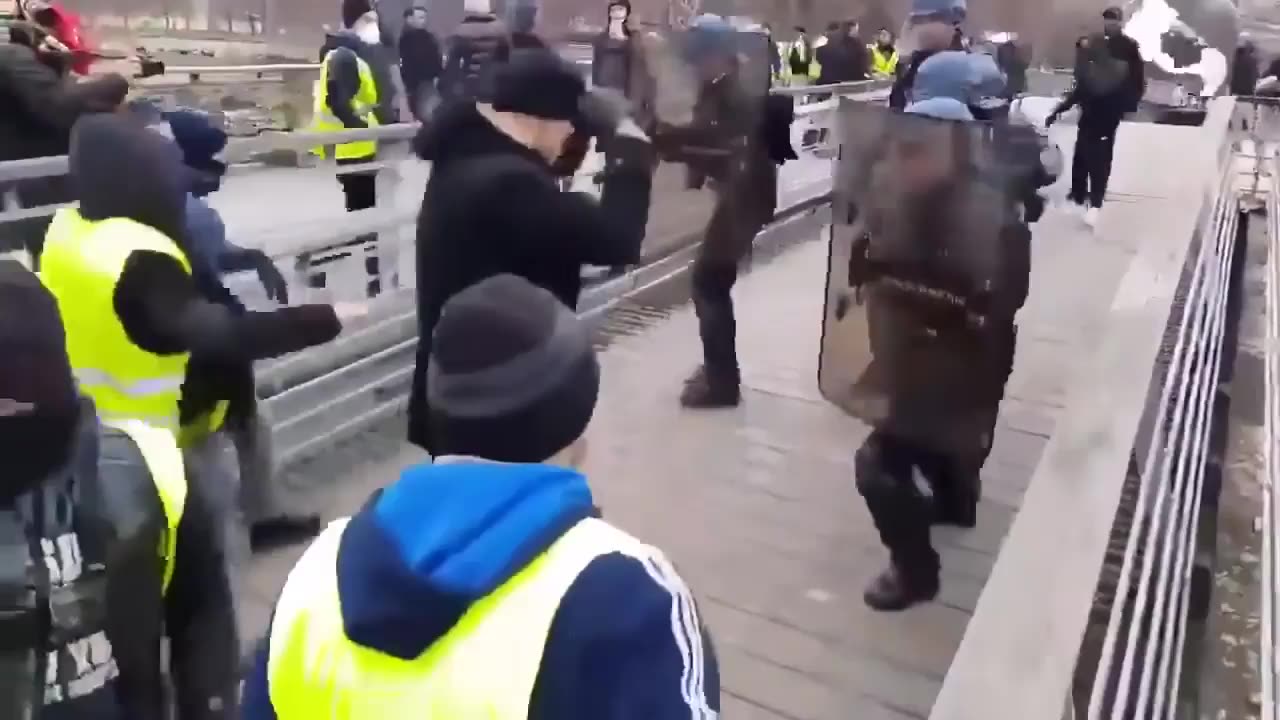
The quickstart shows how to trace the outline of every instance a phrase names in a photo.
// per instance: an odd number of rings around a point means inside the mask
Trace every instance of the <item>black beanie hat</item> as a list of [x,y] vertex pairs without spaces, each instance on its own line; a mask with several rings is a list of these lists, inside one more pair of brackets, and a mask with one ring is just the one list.
[[350,28],[364,15],[374,10],[370,0],[343,0],[341,9],[344,28]]
[[513,53],[509,61],[497,69],[494,77],[493,108],[498,111],[517,113],[552,120],[578,120],[579,107],[586,90],[584,78],[578,71],[556,53],[545,49],[529,49]]
[[446,303],[433,332],[427,378],[433,450],[442,455],[464,455],[504,462],[543,462],[582,437],[593,415],[599,390],[599,367],[587,327],[548,291],[512,274],[490,277],[458,293]]

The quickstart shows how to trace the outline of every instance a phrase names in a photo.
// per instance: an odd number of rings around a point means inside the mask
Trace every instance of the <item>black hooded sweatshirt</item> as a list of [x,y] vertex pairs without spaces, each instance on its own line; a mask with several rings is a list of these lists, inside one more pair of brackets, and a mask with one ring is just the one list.
[[535,152],[498,130],[469,103],[446,104],[415,142],[418,155],[433,163],[417,227],[417,273],[419,349],[410,409],[410,441],[427,448],[424,381],[431,334],[444,302],[457,292],[485,278],[504,273],[515,274],[551,291],[562,303],[575,308],[582,288],[581,272],[584,265],[623,266],[638,262],[648,208],[649,169],[620,166],[610,169],[600,202],[586,194],[561,192],[551,166]]
[[[332,340],[342,328],[330,305],[304,305],[263,312],[238,313],[224,305],[205,300],[195,277],[170,255],[138,250],[129,257],[115,289],[114,308],[131,341],[146,351],[161,355],[187,352],[213,362],[237,364],[279,356]],[[188,180],[178,149],[160,136],[119,115],[99,115],[82,119],[73,132],[70,157],[70,176],[80,202],[80,212],[88,221],[126,217],[160,231],[186,251],[185,226],[185,202]],[[184,387],[183,417],[192,417],[191,395],[231,399],[235,388],[207,388],[202,392]],[[215,382],[188,374],[188,385]]]

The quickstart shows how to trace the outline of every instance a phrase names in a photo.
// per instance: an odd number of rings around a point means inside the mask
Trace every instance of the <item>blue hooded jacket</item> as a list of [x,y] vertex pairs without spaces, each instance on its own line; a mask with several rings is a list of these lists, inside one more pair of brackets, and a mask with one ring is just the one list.
[[[348,640],[402,659],[415,659],[450,631],[473,603],[494,591],[578,522],[596,513],[585,477],[572,470],[548,465],[494,464],[476,460],[410,467],[391,487],[374,495],[350,521],[340,541],[337,557],[337,579],[345,632]],[[717,661],[688,589],[659,556],[646,562],[618,553],[599,556],[583,570],[563,598],[554,618],[531,699],[528,717],[532,720],[662,720],[668,718],[712,718],[718,713],[720,692]],[[244,687],[245,720],[275,720],[267,682],[268,632]]]

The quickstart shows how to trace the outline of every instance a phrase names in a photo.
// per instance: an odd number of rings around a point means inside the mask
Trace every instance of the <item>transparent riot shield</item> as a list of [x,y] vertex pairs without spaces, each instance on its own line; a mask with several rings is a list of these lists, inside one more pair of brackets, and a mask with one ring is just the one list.
[[1025,299],[1029,272],[1029,233],[1020,209],[1028,170],[1032,163],[1009,162],[1014,155],[999,133],[981,124],[944,121],[846,101],[840,107],[841,152],[837,165],[819,378],[823,397],[877,430],[920,448],[943,453],[972,453],[988,447],[1000,399],[1012,365],[1015,313]]

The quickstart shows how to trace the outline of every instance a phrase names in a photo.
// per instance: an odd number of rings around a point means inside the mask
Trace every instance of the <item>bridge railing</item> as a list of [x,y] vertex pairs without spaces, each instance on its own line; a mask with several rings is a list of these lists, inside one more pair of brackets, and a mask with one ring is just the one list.
[[[420,127],[415,123],[320,134],[306,132],[274,133],[231,140],[225,156],[232,165],[228,187],[256,172],[290,172],[244,163],[267,153],[298,153],[304,156],[314,147],[368,139],[379,140],[379,159],[373,164],[341,167],[342,172],[377,169],[378,196],[376,208],[253,230],[229,227],[229,238],[241,246],[263,248],[286,273],[292,302],[322,302],[369,299],[370,311],[365,319],[351,324],[335,342],[261,365],[258,370],[260,406],[272,429],[277,467],[289,464],[400,411],[406,402],[416,340],[416,312],[412,248],[419,203],[396,204],[404,175],[419,183],[427,178],[427,165],[412,155],[408,146]],[[645,266],[616,277],[595,274],[580,303],[583,311],[598,312],[619,297],[689,262],[693,247],[682,241],[674,249],[644,259]],[[833,101],[798,106],[797,113],[807,130],[796,132],[796,146],[806,154],[817,154],[833,119]],[[0,188],[20,181],[61,176],[67,172],[67,158],[57,157],[0,163]],[[816,93],[876,100],[883,97],[888,86],[872,82],[786,90],[789,95]],[[18,208],[10,191],[8,205],[0,208],[0,242],[14,222],[52,214],[58,206]],[[228,285],[252,307],[269,308],[271,304],[249,276],[228,277]],[[594,191],[601,158],[592,153],[571,184],[578,190]],[[821,200],[830,188],[828,183],[778,209],[782,215]],[[688,242],[695,242],[702,228],[688,228]],[[336,174],[340,168],[330,160],[317,163]]]
[[1037,467],[932,711],[931,720],[1024,720],[1028,718],[1086,717],[1090,719],[1172,718],[1181,676],[1191,572],[1224,331],[1226,303],[1239,211],[1233,166],[1235,105],[1230,97],[1213,102],[1201,132],[1182,151],[1193,160],[1192,179],[1161,216],[1150,218],[1112,306],[1101,339],[1083,363],[1061,417]]

